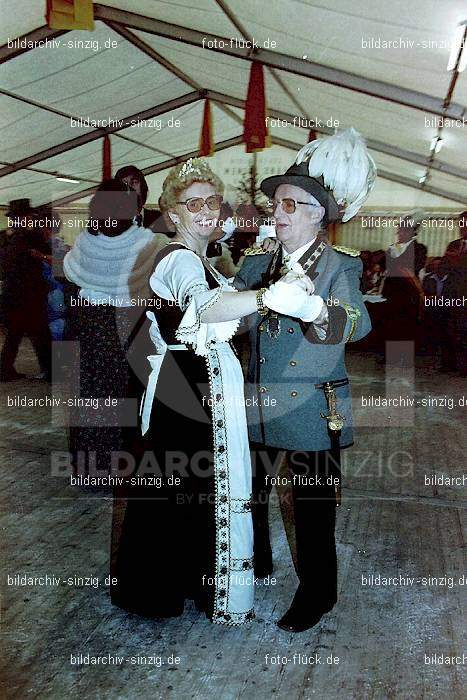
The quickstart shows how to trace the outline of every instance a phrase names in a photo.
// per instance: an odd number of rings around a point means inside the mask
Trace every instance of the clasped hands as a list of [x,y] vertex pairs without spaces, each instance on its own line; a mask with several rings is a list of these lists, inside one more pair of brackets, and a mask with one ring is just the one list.
[[318,295],[314,294],[314,285],[310,278],[304,273],[303,269],[299,263],[295,263],[289,271],[277,282],[271,285],[263,295],[263,303],[270,309],[278,313],[300,319],[307,322],[321,323],[326,320],[326,308],[323,299]]

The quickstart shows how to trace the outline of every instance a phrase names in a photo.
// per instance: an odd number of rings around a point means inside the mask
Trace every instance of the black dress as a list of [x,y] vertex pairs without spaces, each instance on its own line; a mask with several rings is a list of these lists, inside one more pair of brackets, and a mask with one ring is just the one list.
[[[113,465],[117,465],[118,455],[132,447],[138,432],[138,406],[149,369],[147,363],[141,361],[141,348],[146,342],[148,325],[143,309],[134,307],[120,308],[108,305],[84,305],[77,286],[65,280],[64,285],[65,304],[67,309],[64,341],[75,341],[68,346],[66,363],[70,370],[69,447],[75,474],[101,478],[110,475]],[[99,486],[98,481],[90,484]]]
[[[169,347],[162,361],[152,408],[149,430],[133,451],[136,457],[136,470],[129,480],[128,501],[119,544],[115,572],[118,582],[111,592],[113,602],[126,609],[149,617],[167,617],[181,615],[189,598],[215,622],[226,624],[238,624],[252,619],[252,586],[244,585],[246,596],[237,593],[238,587],[229,578],[234,571],[243,576],[252,574],[251,487],[247,499],[236,498],[229,486],[238,469],[238,484],[244,479],[245,466],[236,458],[231,465],[228,460],[229,448],[224,420],[220,418],[219,409],[223,396],[212,391],[224,375],[223,356],[228,355],[242,373],[229,343],[223,341],[203,357],[191,349],[169,349],[181,345],[176,333],[185,314],[181,307],[154,293],[154,312],[161,336]],[[156,260],[156,271],[151,279],[158,274],[158,265],[165,257],[181,251],[180,264],[198,264],[202,281],[196,280],[196,289],[210,299],[219,292],[219,281],[181,246],[172,244],[161,251]],[[237,531],[241,530],[240,557],[235,557]],[[239,430],[246,437],[246,423]],[[238,390],[243,392],[242,378]]]

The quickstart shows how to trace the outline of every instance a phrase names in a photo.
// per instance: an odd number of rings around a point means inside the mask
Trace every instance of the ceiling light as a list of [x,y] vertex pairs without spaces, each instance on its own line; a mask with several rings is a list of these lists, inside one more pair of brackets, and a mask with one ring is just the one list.
[[453,41],[447,67],[448,72],[455,69],[458,58],[459,58],[459,64],[457,68],[458,72],[462,72],[465,68],[467,63],[467,54],[464,50],[465,46],[465,39],[467,20],[465,20],[457,25]]
[[79,183],[79,180],[64,176],[61,176],[57,175],[56,178],[56,180],[62,182],[71,183],[76,184],[74,183]]

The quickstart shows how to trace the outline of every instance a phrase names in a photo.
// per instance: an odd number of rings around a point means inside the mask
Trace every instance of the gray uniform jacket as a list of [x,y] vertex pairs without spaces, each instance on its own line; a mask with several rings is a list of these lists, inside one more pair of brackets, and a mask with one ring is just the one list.
[[[250,440],[270,446],[290,450],[317,451],[350,446],[353,442],[350,389],[344,360],[345,343],[363,338],[371,330],[371,324],[360,290],[362,263],[356,251],[339,252],[327,243],[321,255],[307,271],[315,286],[315,292],[328,304],[329,322],[326,334],[319,334],[313,324],[280,314],[263,316],[253,314],[247,318],[250,348],[250,356],[245,396]],[[279,279],[283,253],[281,248],[275,253],[252,254],[251,248],[247,252],[242,266],[234,279],[237,290],[260,289]],[[328,405],[322,384],[329,381],[336,382],[337,412],[345,418],[342,430],[337,433],[328,429],[328,421],[321,414],[329,415]],[[319,237],[299,261],[303,265],[316,250],[320,241]]]

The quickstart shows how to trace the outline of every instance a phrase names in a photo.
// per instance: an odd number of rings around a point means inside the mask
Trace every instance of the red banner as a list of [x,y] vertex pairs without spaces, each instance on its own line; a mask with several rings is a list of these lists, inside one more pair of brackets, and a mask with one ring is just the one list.
[[111,179],[112,175],[111,150],[111,146],[110,137],[107,135],[104,136],[103,145],[102,172],[102,180],[106,180]]
[[210,99],[205,100],[202,126],[201,130],[199,148],[199,153],[201,157],[211,156],[214,152],[215,148],[214,149],[213,127]]
[[243,140],[246,145],[246,151],[249,153],[264,149],[271,145],[266,121],[266,106],[263,65],[257,62],[252,62],[247,97],[245,107],[244,125]]

